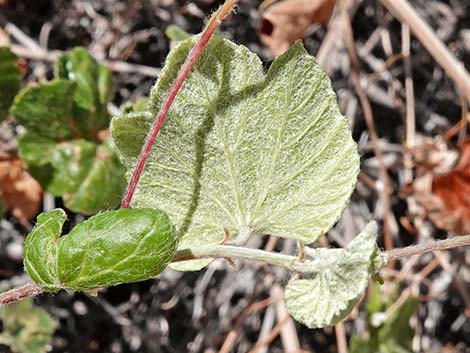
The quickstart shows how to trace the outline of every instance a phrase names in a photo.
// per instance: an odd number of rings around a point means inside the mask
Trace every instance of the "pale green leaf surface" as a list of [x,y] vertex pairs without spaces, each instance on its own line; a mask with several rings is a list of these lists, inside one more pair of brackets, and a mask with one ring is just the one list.
[[[220,242],[224,236],[223,228],[228,228],[232,237],[244,238],[254,233],[269,233],[310,243],[316,240],[336,222],[347,202],[354,187],[359,167],[359,157],[346,119],[341,115],[327,75],[298,42],[288,52],[277,58],[266,74],[259,58],[245,47],[236,45],[222,38],[213,37],[205,49],[177,96],[151,154],[133,199],[133,206],[159,208],[166,211],[182,236],[180,248]],[[166,64],[156,85],[151,92],[149,113],[133,113],[112,119],[112,134],[130,176],[153,118],[193,43],[192,39],[180,43],[169,55]],[[186,266],[190,269],[200,269],[200,265]]]
[[305,265],[312,264],[312,268],[319,269],[318,272],[307,275],[302,274],[305,278],[291,280],[285,290],[285,300],[288,311],[296,320],[311,328],[319,328],[334,325],[347,316],[361,297],[368,284],[372,274],[385,264],[385,258],[379,251],[376,244],[377,232],[377,225],[372,221],[345,249],[327,249],[323,248],[313,249],[307,249]]
[[92,217],[76,226],[70,233],[61,237],[61,230],[66,217],[62,210],[54,210],[40,215],[35,227],[25,240],[24,264],[27,272],[34,281],[45,290],[54,292],[63,289],[82,291],[125,283],[136,282],[152,278],[165,269],[173,257],[177,246],[177,239],[174,228],[166,214],[155,209],[120,209],[99,214]]
[[17,56],[7,47],[0,47],[0,121],[4,120],[8,115],[8,111],[15,96],[20,89],[21,81],[21,72],[17,64]]
[[8,346],[12,353],[46,353],[46,347],[51,342],[53,334],[57,326],[57,324],[44,309],[32,305],[32,300],[28,298],[10,305],[1,307],[0,310],[0,320],[3,328],[0,334],[0,344]]

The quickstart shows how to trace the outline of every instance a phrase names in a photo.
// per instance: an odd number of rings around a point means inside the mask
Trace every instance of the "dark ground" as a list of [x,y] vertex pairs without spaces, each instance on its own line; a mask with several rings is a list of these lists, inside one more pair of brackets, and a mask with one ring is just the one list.
[[[237,264],[237,269],[222,261],[217,261],[204,271],[192,273],[180,273],[167,270],[155,280],[109,288],[96,299],[87,295],[62,292],[54,296],[44,295],[36,299],[36,303],[45,308],[60,324],[52,342],[51,352],[143,352],[215,352],[220,350],[232,329],[238,335],[232,352],[247,352],[257,343],[261,326],[268,316],[266,308],[247,313],[248,306],[270,297],[273,287],[285,284],[289,277],[282,270],[250,263]],[[49,50],[66,50],[78,45],[87,47],[98,57],[161,68],[171,45],[163,32],[169,24],[174,24],[191,33],[200,32],[205,16],[213,11],[222,1],[200,0],[191,2],[171,0],[115,1],[10,0],[0,7],[0,28],[10,22]],[[417,333],[414,350],[424,352],[470,352],[470,321],[463,313],[469,306],[470,272],[468,266],[469,251],[458,250],[449,255],[441,254],[448,266],[445,270],[439,263],[427,276],[431,284],[413,284],[413,275],[434,259],[428,255],[408,267],[402,262],[403,288],[410,288],[421,297],[422,303],[413,323]],[[435,229],[427,220],[417,234],[411,234],[399,220],[410,215],[410,210],[400,191],[403,186],[403,146],[406,118],[404,110],[403,66],[400,61],[385,68],[368,95],[372,104],[377,131],[393,188],[391,199],[393,219],[391,232],[396,245],[401,246],[420,241],[421,236],[447,237],[447,232]],[[416,131],[429,137],[443,134],[461,119],[461,101],[452,82],[415,38],[410,44],[416,107]],[[338,45],[328,58],[328,70],[343,110],[351,119],[355,140],[359,142],[363,162],[362,170],[375,184],[380,183],[377,159],[372,149],[366,124],[351,81],[349,58],[344,46]],[[389,41],[393,53],[401,53],[400,25],[377,1],[363,1],[352,20],[356,45],[362,47],[378,29],[383,31],[383,38],[378,40],[369,51],[360,56],[363,74],[370,78],[377,70],[373,63],[382,68],[389,55],[384,48],[384,42]],[[458,58],[470,69],[470,2],[466,0],[433,1],[415,0],[414,5]],[[335,245],[345,245],[369,218],[383,219],[383,211],[378,200],[380,196],[363,178],[359,183],[351,204],[328,239]],[[242,0],[235,14],[223,23],[222,34],[258,53],[268,65],[271,59],[269,52],[260,42],[256,30],[259,18],[259,1]],[[12,216],[0,223],[0,287],[6,288],[13,283],[22,281],[21,245],[25,232]],[[115,72],[115,105],[146,95],[155,79],[136,72],[128,73]],[[303,349],[310,352],[337,352],[335,329],[309,330],[296,323],[297,334]],[[28,60],[29,70],[27,80],[33,81],[51,77],[51,64],[45,61]],[[316,54],[326,34],[326,28],[314,26],[307,34],[304,42],[310,53]],[[347,336],[364,331],[364,315],[357,313],[345,323]],[[277,336],[267,351],[275,353],[284,351],[282,340]],[[276,250],[292,251],[292,243],[277,244]],[[3,124],[2,130],[14,130],[14,124]],[[258,246],[265,246],[267,239],[260,239]],[[450,144],[455,147],[456,138]]]

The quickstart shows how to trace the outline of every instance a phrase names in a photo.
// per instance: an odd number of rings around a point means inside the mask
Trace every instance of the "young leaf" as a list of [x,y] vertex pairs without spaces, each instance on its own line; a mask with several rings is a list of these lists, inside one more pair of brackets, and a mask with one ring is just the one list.
[[147,110],[149,99],[148,97],[140,97],[133,103],[128,102],[122,105],[121,104],[120,110],[125,114],[135,112],[143,112]]
[[12,353],[45,353],[47,345],[51,342],[53,334],[57,326],[55,322],[43,308],[33,306],[32,299],[28,299],[6,306],[0,307],[0,319],[3,328],[0,334],[0,345],[8,346]]
[[323,248],[313,249],[306,249],[307,260],[306,265],[310,262],[314,268],[323,268],[316,273],[307,274],[305,279],[294,279],[290,281],[285,290],[285,300],[289,313],[298,321],[311,328],[319,328],[334,325],[347,316],[361,297],[368,284],[371,275],[378,271],[385,263],[384,255],[380,254],[376,244],[377,232],[377,225],[373,221],[344,249],[327,249]]
[[16,96],[10,112],[17,122],[22,125],[27,129],[41,136],[50,138],[54,140],[59,140],[73,137],[74,133],[70,127],[72,124],[71,117],[72,119],[73,95],[77,86],[73,81],[55,80],[38,86],[25,88]]
[[63,197],[66,207],[72,210],[86,214],[92,214],[104,209],[114,208],[118,204],[126,185],[124,177],[125,167],[120,163],[115,146],[110,139],[104,141],[101,145],[81,139],[58,143],[33,133],[27,132],[18,139],[18,148],[21,159],[28,165],[29,171],[41,184],[47,191],[54,195]]
[[191,37],[192,36],[181,28],[175,25],[170,25],[165,29],[165,34],[170,40],[178,42],[183,41]]
[[77,86],[76,92],[73,96],[74,106],[74,114],[79,129],[85,137],[94,137],[98,131],[102,130],[108,127],[109,119],[106,106],[111,94],[111,78],[109,69],[103,65],[97,64],[94,58],[83,48],[74,48],[74,49],[60,56],[55,63],[55,77],[76,82]]
[[0,122],[8,116],[8,111],[11,104],[21,85],[21,72],[17,64],[17,58],[8,47],[0,47]]
[[[359,157],[346,119],[341,115],[327,75],[298,42],[285,54],[277,58],[265,74],[259,58],[245,47],[236,45],[222,38],[214,37],[210,41],[177,95],[143,173],[133,199],[133,206],[160,208],[166,211],[182,236],[180,247],[185,248],[203,244],[220,242],[224,237],[224,227],[241,242],[254,233],[270,233],[308,243],[315,241],[337,221],[353,190],[359,168]],[[112,119],[112,134],[130,174],[134,167],[154,114],[166,96],[170,86],[193,44],[193,38],[183,42],[172,51],[150,98],[149,113],[133,113]],[[198,266],[189,264],[186,269],[199,269],[200,261]]]
[[10,111],[13,117],[26,128],[26,133],[18,139],[18,149],[21,158],[28,167],[30,174],[39,181],[42,187],[55,196],[62,196],[67,207],[74,211],[89,214],[116,207],[125,189],[124,167],[118,159],[115,146],[110,140],[100,141],[98,132],[109,125],[109,117],[106,111],[106,106],[110,93],[110,77],[108,68],[96,63],[92,57],[82,48],[77,48],[59,58],[56,64],[56,75],[60,78],[38,86],[26,88],[18,94]]
[[[351,337],[349,348],[350,353],[412,353],[412,340],[415,334],[409,323],[411,316],[415,314],[419,304],[418,298],[411,296],[404,301],[400,306],[396,307],[396,302],[399,293],[387,299],[382,296],[379,285],[375,285],[371,289],[371,295],[368,300],[367,307],[367,318],[369,335],[366,339],[358,335]],[[395,307],[393,310],[388,310],[393,306]]]
[[155,276],[165,269],[173,257],[177,246],[177,239],[174,228],[165,213],[152,209],[122,209],[98,214],[78,225],[68,234],[61,237],[61,231],[66,218],[65,212],[61,208],[39,215],[35,227],[25,240],[24,261],[26,271],[35,282],[46,291],[56,292],[61,289],[80,291],[145,280]]

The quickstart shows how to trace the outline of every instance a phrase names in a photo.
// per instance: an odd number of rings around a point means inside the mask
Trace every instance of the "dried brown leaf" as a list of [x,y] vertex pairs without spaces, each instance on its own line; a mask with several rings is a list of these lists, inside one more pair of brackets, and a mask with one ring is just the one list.
[[470,141],[467,141],[463,146],[458,164],[448,173],[441,175],[435,175],[428,173],[423,176],[416,179],[413,184],[414,194],[417,201],[425,211],[427,217],[439,228],[459,234],[470,234]]
[[42,198],[43,193],[39,183],[28,174],[23,164],[19,159],[13,158],[14,159],[0,161],[0,195],[4,203],[5,209],[11,211],[13,215],[17,218],[22,225],[27,226],[28,220],[34,217],[38,213]]
[[286,51],[297,39],[303,38],[304,33],[309,26],[315,23],[326,24],[331,16],[336,0],[283,0],[279,1],[265,0],[260,7],[261,16],[258,31],[261,42],[272,50],[275,55],[279,55]]

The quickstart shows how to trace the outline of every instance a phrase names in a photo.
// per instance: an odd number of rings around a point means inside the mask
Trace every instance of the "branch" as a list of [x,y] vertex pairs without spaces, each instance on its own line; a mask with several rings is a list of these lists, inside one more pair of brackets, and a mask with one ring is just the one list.
[[[267,263],[272,265],[284,267],[293,272],[303,272],[318,273],[324,270],[323,266],[318,264],[314,265],[304,262],[296,256],[286,255],[262,250],[230,245],[207,245],[188,249],[177,250],[172,262],[177,262],[196,259],[211,258],[241,259],[257,261]],[[388,262],[398,259],[408,257],[415,255],[421,255],[428,252],[450,249],[466,246],[470,246],[470,235],[465,236],[461,236],[439,241],[402,248],[398,248],[385,252]]]
[[[222,245],[216,244],[196,247],[189,249],[178,250],[173,258],[172,262],[179,262],[189,260],[208,258],[242,259],[262,262],[277,266],[285,267],[292,272],[298,272],[321,273],[330,265],[318,263],[304,262],[298,257],[263,250],[230,245]],[[466,246],[470,246],[470,235],[465,236],[461,236],[425,244],[394,249],[385,253],[388,261],[390,261],[415,255],[421,255],[428,252],[438,251]],[[0,294],[0,307],[6,304],[14,302],[29,297],[33,297],[43,293],[42,289],[34,283],[29,283]]]
[[166,100],[162,105],[153,123],[149,134],[142,148],[138,161],[128,185],[126,192],[121,203],[121,208],[129,208],[133,196],[137,185],[153,146],[166,118],[170,108],[178,92],[204,48],[221,23],[223,19],[229,15],[238,0],[227,0],[211,18],[201,35],[199,40],[191,50],[186,59],[170,89]]
[[44,292],[40,287],[33,283],[28,283],[26,284],[12,289],[6,292],[0,294],[0,307],[7,304],[12,303],[25,298],[30,297],[34,297]]
[[209,258],[243,259],[262,262],[277,266],[285,267],[294,272],[304,272],[308,266],[301,262],[298,257],[263,250],[230,245],[220,245],[210,245],[194,247],[194,248],[178,250],[173,258],[172,262],[177,262],[196,259]]
[[425,253],[455,248],[466,246],[470,246],[470,235],[466,235],[433,242],[427,244],[423,244],[401,248],[394,249],[387,252],[389,262],[391,260],[403,258],[408,257],[415,255],[421,255]]

